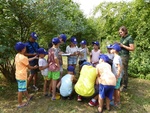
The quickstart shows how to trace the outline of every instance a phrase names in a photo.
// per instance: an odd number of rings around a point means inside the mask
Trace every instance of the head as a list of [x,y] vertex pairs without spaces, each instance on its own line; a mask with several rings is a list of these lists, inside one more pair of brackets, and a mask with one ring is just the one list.
[[47,56],[48,52],[45,52],[47,51],[43,48],[40,48],[37,50],[37,54],[38,53],[40,58],[44,58],[46,54]]
[[67,39],[67,36],[64,34],[60,34],[60,36],[58,37],[60,41],[61,44],[65,43]]
[[85,47],[87,43],[85,40],[82,40],[80,43],[81,47],[84,48],[85,48]]
[[102,53],[99,57],[99,63],[104,62],[109,63],[109,57],[107,55],[103,54]]
[[33,31],[30,35],[30,39],[28,39],[32,42],[35,42],[38,38],[37,34],[34,32]]
[[75,72],[75,68],[72,66],[68,66],[67,70],[69,74],[74,74]]
[[110,47],[111,49],[111,53],[115,54],[113,53],[119,53],[120,50],[121,52],[121,48],[119,44],[117,43],[116,43]]
[[111,53],[111,47],[112,45],[111,44],[106,46],[107,48],[108,53]]
[[77,41],[76,37],[71,37],[70,42],[71,40],[71,46],[76,46],[77,45]]
[[121,26],[119,29],[119,34],[121,37],[125,37],[128,33],[128,31],[126,27],[125,26]]
[[15,50],[20,53],[24,54],[26,51],[26,45],[22,42],[17,42],[15,45]]
[[85,65],[93,66],[92,65],[90,62],[86,62],[86,61],[82,63],[81,66],[82,67]]
[[92,41],[93,47],[93,49],[97,50],[97,49],[101,48],[99,47],[100,45],[98,41],[94,41],[93,43]]
[[58,37],[54,37],[52,40],[53,45],[56,45],[54,46],[59,47],[60,43],[60,41]]

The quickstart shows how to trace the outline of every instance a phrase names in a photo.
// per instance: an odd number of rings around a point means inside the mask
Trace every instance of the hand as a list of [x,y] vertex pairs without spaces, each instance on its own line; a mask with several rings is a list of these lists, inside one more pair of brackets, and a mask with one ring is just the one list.
[[35,69],[36,69],[40,66],[35,65],[34,68]]
[[122,47],[125,46],[121,43],[119,44],[121,48]]

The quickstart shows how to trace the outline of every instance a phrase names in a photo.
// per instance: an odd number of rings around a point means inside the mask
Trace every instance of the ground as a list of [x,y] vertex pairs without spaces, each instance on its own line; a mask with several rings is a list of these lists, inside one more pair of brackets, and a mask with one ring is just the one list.
[[[75,95],[73,100],[64,100],[60,99],[60,100],[53,101],[49,98],[44,97],[42,91],[42,85],[39,85],[40,88],[38,92],[35,92],[30,89],[29,88],[29,93],[32,94],[34,94],[34,96],[32,100],[26,107],[21,108],[17,108],[17,85],[16,83],[12,84],[9,84],[4,81],[1,80],[0,85],[0,101],[1,99],[0,106],[0,113],[11,113],[9,112],[16,113],[96,113],[97,111],[97,107],[90,107],[88,104],[90,98],[84,98],[83,102],[77,102],[76,99],[76,95]],[[120,104],[119,108],[111,107],[111,109],[110,113],[150,113],[150,81],[148,80],[139,79],[135,78],[129,78],[129,87],[127,91],[121,93],[121,106]],[[104,113],[106,113],[109,111],[104,111]],[[25,98],[24,101],[26,101]]]

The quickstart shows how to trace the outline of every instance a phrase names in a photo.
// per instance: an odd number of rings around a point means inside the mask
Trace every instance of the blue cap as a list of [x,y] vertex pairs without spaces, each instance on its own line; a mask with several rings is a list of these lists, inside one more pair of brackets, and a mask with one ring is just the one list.
[[89,62],[86,62],[86,61],[82,63],[81,66],[81,67],[85,65],[93,65]]
[[79,43],[85,45],[88,43],[84,40],[83,40]]
[[47,52],[46,51],[44,48],[39,48],[37,51],[38,54],[45,54],[45,55],[49,53]]
[[118,52],[121,51],[121,48],[119,44],[116,43],[109,48],[114,49]]
[[54,37],[52,40],[52,44],[53,42],[56,46],[56,44],[60,43],[60,41],[58,37]]
[[15,45],[15,49],[20,52],[22,50],[27,46],[22,42],[17,42]]
[[91,43],[93,44],[97,44],[95,45],[99,46],[99,42],[98,41],[94,41],[94,42]]
[[30,35],[33,39],[37,40],[38,38],[37,34],[34,32],[33,31]]
[[68,37],[64,34],[60,34],[60,38],[62,38],[62,41],[65,42],[66,42],[67,38]]
[[111,46],[113,45],[110,44],[106,46],[108,48],[106,49],[111,49]]
[[109,63],[110,60],[108,56],[104,54],[101,54],[99,57],[99,59],[103,59],[105,62]]
[[75,44],[77,44],[77,40],[76,37],[71,37],[70,41]]
[[68,66],[67,70],[74,73],[75,72],[75,68],[72,66]]

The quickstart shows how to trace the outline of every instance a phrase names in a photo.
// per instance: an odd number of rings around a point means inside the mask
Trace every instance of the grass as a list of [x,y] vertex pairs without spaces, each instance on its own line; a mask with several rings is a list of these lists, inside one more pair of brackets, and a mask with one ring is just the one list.
[[[38,84],[39,89],[40,88],[38,92],[35,92],[30,89],[29,88],[29,92],[30,94],[34,94],[34,98],[33,99],[26,107],[20,108],[18,110],[17,105],[17,83],[10,84],[2,78],[0,78],[0,101],[1,99],[0,106],[0,113],[96,113],[97,111],[97,107],[90,107],[88,104],[91,98],[85,98],[84,97],[83,102],[78,102],[76,101],[77,97],[77,95],[75,95],[73,100],[62,100],[62,99],[54,101],[47,97],[47,98],[43,96],[42,88],[43,80],[41,76],[39,77],[40,81]],[[118,108],[112,107],[110,113],[150,113],[150,90],[149,85],[150,87],[150,81],[136,78],[129,78],[129,87],[127,91],[125,92],[121,92],[121,104]],[[109,111],[104,111],[104,113],[106,113]],[[64,62],[66,62],[66,59],[64,59]],[[66,66],[63,67],[66,69]]]

